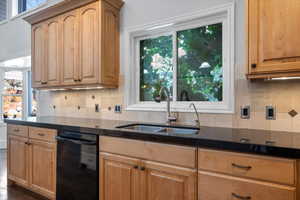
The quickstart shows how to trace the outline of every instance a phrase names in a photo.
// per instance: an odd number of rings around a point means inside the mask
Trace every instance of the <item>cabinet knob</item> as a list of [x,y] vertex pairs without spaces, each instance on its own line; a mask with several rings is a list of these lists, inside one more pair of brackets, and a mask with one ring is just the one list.
[[251,64],[252,69],[253,68],[256,68],[257,66],[257,64],[253,63],[255,64]]
[[138,169],[138,168],[137,164],[135,167],[134,165],[134,169]]
[[144,167],[139,168],[143,171],[145,171],[147,169]]
[[41,82],[41,84],[47,84],[46,80],[45,82]]

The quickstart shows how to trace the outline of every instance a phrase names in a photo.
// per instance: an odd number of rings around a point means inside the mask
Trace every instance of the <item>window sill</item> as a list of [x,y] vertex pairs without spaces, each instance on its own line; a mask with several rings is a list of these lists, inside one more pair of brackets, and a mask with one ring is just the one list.
[[[222,103],[206,103],[204,104],[193,102],[195,104],[198,112],[201,113],[223,114],[233,114],[234,110],[233,106],[229,107],[226,105]],[[167,107],[167,106],[166,102],[158,103],[146,102],[148,103],[141,103],[129,105],[126,106],[125,110],[130,111],[145,111],[150,112],[148,111],[158,112],[162,112],[166,111]],[[184,112],[189,113],[194,112],[194,109],[189,107],[189,106],[192,102],[184,102],[176,103],[172,102],[171,105],[171,111],[174,112]]]

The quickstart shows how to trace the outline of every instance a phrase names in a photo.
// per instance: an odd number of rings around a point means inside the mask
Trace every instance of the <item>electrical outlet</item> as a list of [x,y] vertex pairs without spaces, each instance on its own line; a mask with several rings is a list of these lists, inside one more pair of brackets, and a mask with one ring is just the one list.
[[95,104],[95,112],[100,112],[100,109],[99,104]]
[[275,107],[271,106],[266,106],[266,119],[269,120],[276,120],[276,111]]
[[249,105],[247,106],[242,106],[241,109],[241,118],[244,119],[250,119],[250,106]]
[[115,105],[115,107],[114,112],[117,113],[121,113],[122,111],[122,106],[120,105]]

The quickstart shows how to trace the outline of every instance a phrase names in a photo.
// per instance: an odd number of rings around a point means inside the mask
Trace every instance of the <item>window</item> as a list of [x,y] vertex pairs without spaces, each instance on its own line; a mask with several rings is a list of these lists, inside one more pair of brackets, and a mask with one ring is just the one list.
[[1,79],[0,86],[1,101],[0,105],[1,111],[1,115],[5,118],[24,118],[30,116],[36,116],[37,107],[36,96],[36,91],[32,90],[30,77],[31,75],[30,68],[30,56],[28,57],[23,57],[15,59],[10,60],[0,63],[0,75]]
[[23,112],[23,93],[24,95],[23,88],[23,72],[21,71],[14,70],[12,71],[5,71],[4,74],[4,87],[2,95],[2,101],[3,105],[2,106],[3,112],[3,116],[9,118],[22,118]]
[[130,77],[126,83],[126,87],[129,94],[126,98],[127,109],[132,110],[154,110],[161,111],[165,105],[154,103],[154,99],[158,94],[162,87],[166,87],[170,92],[172,99],[172,107],[174,111],[191,111],[188,106],[191,102],[195,103],[199,111],[210,112],[232,113],[234,108],[234,95],[233,78],[234,54],[233,49],[234,19],[233,15],[234,9],[233,3],[221,7],[198,12],[189,16],[174,18],[154,27],[145,27],[138,29],[129,31],[129,40],[131,43],[130,51],[133,58],[130,63],[128,74]]
[[48,0],[18,0],[18,13],[20,13],[33,9],[37,7],[41,4],[46,2]]
[[7,0],[0,0],[0,22],[6,20],[7,18]]

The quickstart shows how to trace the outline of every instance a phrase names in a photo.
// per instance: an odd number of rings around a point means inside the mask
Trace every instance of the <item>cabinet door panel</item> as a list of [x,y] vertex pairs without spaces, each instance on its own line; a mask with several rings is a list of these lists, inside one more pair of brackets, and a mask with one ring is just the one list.
[[119,14],[117,10],[107,3],[103,2],[102,17],[102,21],[101,34],[102,36],[101,41],[102,45],[101,66],[101,83],[108,85],[116,86],[118,85],[119,75],[119,34],[120,36],[119,29]]
[[61,66],[60,61],[61,54],[60,49],[61,51],[61,46],[60,31],[61,31],[60,27],[60,23],[58,18],[55,18],[48,21],[47,22],[47,38],[48,36],[47,43],[47,52],[46,61],[47,59],[46,68],[46,72],[45,72],[47,80],[47,85],[54,86],[58,85],[60,82],[60,71],[59,71]]
[[100,66],[99,65],[99,7],[99,2],[96,2],[84,7],[80,9],[80,57],[79,76],[80,82],[84,84],[90,84],[98,82],[99,70]]
[[35,87],[41,87],[46,84],[45,69],[45,63],[46,65],[45,58],[45,51],[46,27],[44,23],[39,23],[41,24],[34,25],[32,28],[32,86]]
[[138,166],[139,161],[136,159],[115,155],[104,153],[100,153],[100,199],[105,200],[140,200],[139,196],[138,181],[139,171],[133,167]]
[[295,200],[296,195],[294,187],[286,186],[251,180],[232,177],[208,172],[200,171],[198,177],[198,200],[237,200],[241,199],[256,200]]
[[158,163],[147,161],[143,161],[143,165],[145,168],[145,170],[141,177],[143,186],[141,192],[144,200],[196,200],[196,177],[197,175],[196,170],[189,169],[173,166]]
[[56,183],[56,143],[51,143],[43,142],[35,140],[30,140],[29,158],[30,162],[30,186],[32,190],[52,199],[55,197]]
[[78,38],[79,40],[78,21],[78,15],[77,10],[69,12],[68,13],[62,16],[62,66],[62,80],[64,85],[69,85],[76,84],[75,80],[79,80],[78,73],[78,53],[79,43]]
[[27,169],[28,161],[28,155],[27,150],[28,152],[27,146],[25,143],[27,142],[27,138],[23,138],[18,136],[9,136],[8,139],[8,175],[9,179],[14,181],[19,184],[24,186],[28,186],[28,167]]
[[[284,72],[300,70],[300,47],[300,41],[298,38],[298,28],[300,25],[299,17],[300,19],[300,2],[297,0],[290,0],[286,1],[278,0],[270,0],[266,1],[256,0],[249,0],[249,69],[251,73],[268,72]],[[252,67],[252,64],[256,64],[256,67]]]

